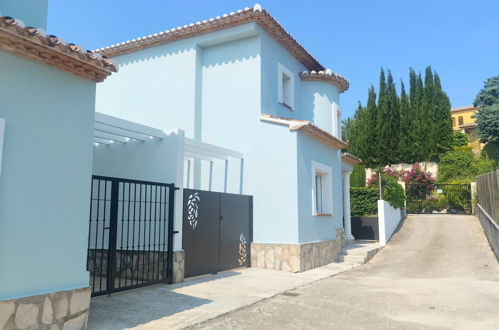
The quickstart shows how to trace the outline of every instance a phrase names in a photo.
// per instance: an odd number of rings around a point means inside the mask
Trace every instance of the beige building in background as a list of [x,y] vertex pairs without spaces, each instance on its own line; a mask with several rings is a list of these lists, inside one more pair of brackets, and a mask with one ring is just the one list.
[[454,131],[460,131],[467,134],[469,139],[469,145],[475,153],[480,153],[483,148],[484,144],[480,143],[478,134],[477,125],[474,116],[478,110],[478,108],[473,106],[467,106],[451,109],[452,125]]

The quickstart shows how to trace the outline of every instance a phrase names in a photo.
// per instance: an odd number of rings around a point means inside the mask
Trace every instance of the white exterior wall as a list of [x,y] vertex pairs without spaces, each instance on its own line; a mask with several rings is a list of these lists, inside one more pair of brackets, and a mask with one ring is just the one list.
[[397,228],[402,218],[401,215],[401,210],[393,207],[387,202],[383,200],[378,200],[378,210],[379,232],[379,241],[381,245],[385,245],[391,238],[393,234]]

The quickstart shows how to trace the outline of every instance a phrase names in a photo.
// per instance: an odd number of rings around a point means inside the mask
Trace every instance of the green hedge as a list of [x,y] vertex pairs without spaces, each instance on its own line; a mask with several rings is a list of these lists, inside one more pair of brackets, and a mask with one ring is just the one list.
[[391,177],[387,177],[385,183],[383,187],[383,199],[389,203],[393,207],[401,209],[405,207],[405,193],[403,188],[397,181],[397,179]]
[[[351,205],[351,216],[356,217],[372,215],[376,215],[378,212],[377,205],[377,201],[379,198],[379,193],[378,189],[361,187],[351,187],[350,193]],[[386,178],[383,189],[383,198],[393,207],[401,209],[405,207],[405,195],[403,187],[393,178]]]
[[352,187],[350,191],[351,213],[351,217],[357,217],[371,215],[376,215],[378,211],[377,209],[378,191],[377,189],[368,188],[362,187]]

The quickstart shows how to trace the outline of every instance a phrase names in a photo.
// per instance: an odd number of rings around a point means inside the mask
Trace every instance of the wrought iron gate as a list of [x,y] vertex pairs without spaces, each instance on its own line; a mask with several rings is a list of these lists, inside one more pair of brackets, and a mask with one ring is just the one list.
[[171,264],[173,245],[173,223],[174,185],[125,179],[97,176],[93,176],[92,180],[88,243],[87,268],[91,275],[90,285],[92,290],[92,296],[101,295],[171,280],[172,268]]
[[183,232],[183,248],[185,252],[185,277],[189,277],[212,273],[242,267],[250,267],[250,243],[252,239],[252,196],[222,193],[188,189],[184,189]]
[[427,184],[406,184],[406,203],[407,213],[440,213],[463,214],[471,214],[472,206],[471,202],[472,198],[471,193],[471,184],[435,184],[429,183]]

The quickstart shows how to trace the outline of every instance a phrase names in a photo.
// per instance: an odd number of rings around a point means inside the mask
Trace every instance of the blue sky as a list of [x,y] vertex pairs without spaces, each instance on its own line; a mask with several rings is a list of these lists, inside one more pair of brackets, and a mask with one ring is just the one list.
[[[377,84],[380,66],[391,70],[397,83],[402,77],[407,84],[409,67],[422,71],[429,64],[440,74],[444,90],[448,93],[453,107],[470,105],[486,78],[499,74],[499,0],[462,1],[434,0],[401,1],[379,0],[284,1],[266,0],[260,2],[301,44],[325,66],[345,76],[350,82],[351,88],[342,95],[341,101],[344,117],[352,115],[359,101],[365,104],[368,86]],[[181,1],[163,0],[120,1],[116,0],[49,0],[49,32],[90,49],[94,49],[227,13],[241,8],[254,6],[254,2],[235,0],[185,0]]]

